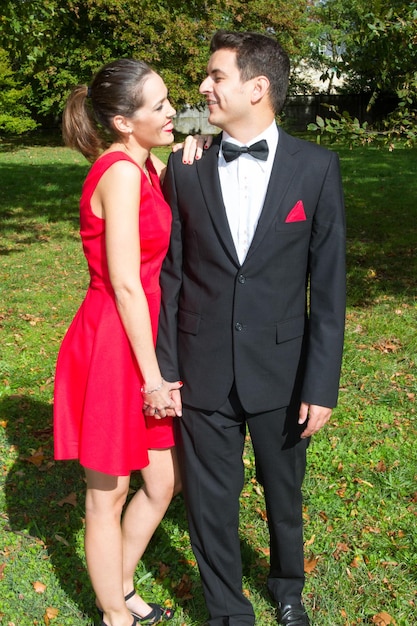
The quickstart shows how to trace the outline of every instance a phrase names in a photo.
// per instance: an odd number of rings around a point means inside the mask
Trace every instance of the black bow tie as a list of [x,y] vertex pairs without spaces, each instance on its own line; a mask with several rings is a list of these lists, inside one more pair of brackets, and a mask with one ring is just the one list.
[[232,161],[237,158],[242,154],[246,153],[252,155],[253,157],[263,161],[267,160],[269,151],[267,142],[266,140],[262,140],[255,143],[248,147],[246,146],[239,146],[235,144],[228,142],[222,142],[222,151],[225,161],[228,162]]

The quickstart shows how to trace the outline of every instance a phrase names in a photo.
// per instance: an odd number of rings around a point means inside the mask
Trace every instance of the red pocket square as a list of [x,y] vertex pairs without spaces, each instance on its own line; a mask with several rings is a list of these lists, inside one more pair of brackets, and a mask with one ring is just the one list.
[[305,221],[306,217],[302,200],[299,200],[291,210],[287,216],[285,223],[295,222],[300,221]]

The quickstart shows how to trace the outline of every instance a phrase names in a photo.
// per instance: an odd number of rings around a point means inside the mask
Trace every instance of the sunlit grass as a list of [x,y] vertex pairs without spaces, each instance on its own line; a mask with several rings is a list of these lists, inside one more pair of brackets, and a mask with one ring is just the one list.
[[[309,448],[309,467],[304,487],[305,547],[307,574],[305,600],[315,626],[343,626],[377,623],[377,616],[385,612],[397,626],[414,626],[417,609],[416,517],[417,513],[416,392],[416,227],[415,213],[417,150],[380,151],[373,148],[351,149],[339,148],[345,189],[348,230],[348,306],[345,353],[339,404],[328,427],[314,438]],[[46,623],[48,606],[59,610],[51,625],[87,626],[96,619],[93,596],[85,569],[83,553],[84,487],[83,475],[76,463],[54,463],[52,451],[52,397],[55,360],[62,337],[86,290],[88,275],[78,236],[78,202],[81,186],[89,165],[80,155],[58,146],[15,146],[0,151],[0,568],[0,623],[22,626]],[[189,544],[182,498],[174,501],[136,573],[146,598],[178,606],[173,626],[202,624],[206,617],[197,568]],[[245,457],[247,479],[241,500],[241,528],[245,591],[254,603],[260,626],[274,623],[274,612],[266,593],[268,540],[262,491],[256,481],[253,454],[248,441]],[[132,483],[137,486],[139,479],[135,474]],[[46,586],[40,593],[38,582]]]

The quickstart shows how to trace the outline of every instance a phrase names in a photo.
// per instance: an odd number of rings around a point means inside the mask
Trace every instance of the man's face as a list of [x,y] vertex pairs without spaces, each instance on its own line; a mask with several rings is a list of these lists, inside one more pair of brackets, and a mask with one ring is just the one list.
[[237,128],[245,124],[245,121],[251,110],[251,95],[253,91],[253,80],[242,82],[239,69],[236,64],[236,51],[229,49],[220,49],[211,55],[207,68],[207,76],[200,86],[199,93],[205,95],[209,112],[208,122],[225,130],[233,136]]

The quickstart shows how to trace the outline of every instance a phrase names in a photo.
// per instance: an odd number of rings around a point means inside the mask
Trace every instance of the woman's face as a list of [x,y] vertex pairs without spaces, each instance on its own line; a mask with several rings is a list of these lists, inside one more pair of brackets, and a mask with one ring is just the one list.
[[163,146],[171,144],[174,140],[173,131],[174,128],[172,120],[176,112],[169,102],[167,89],[161,77],[157,74],[152,72],[143,84],[144,103],[135,113],[130,120],[131,127],[133,131],[133,136],[139,144],[148,150],[157,146]]

